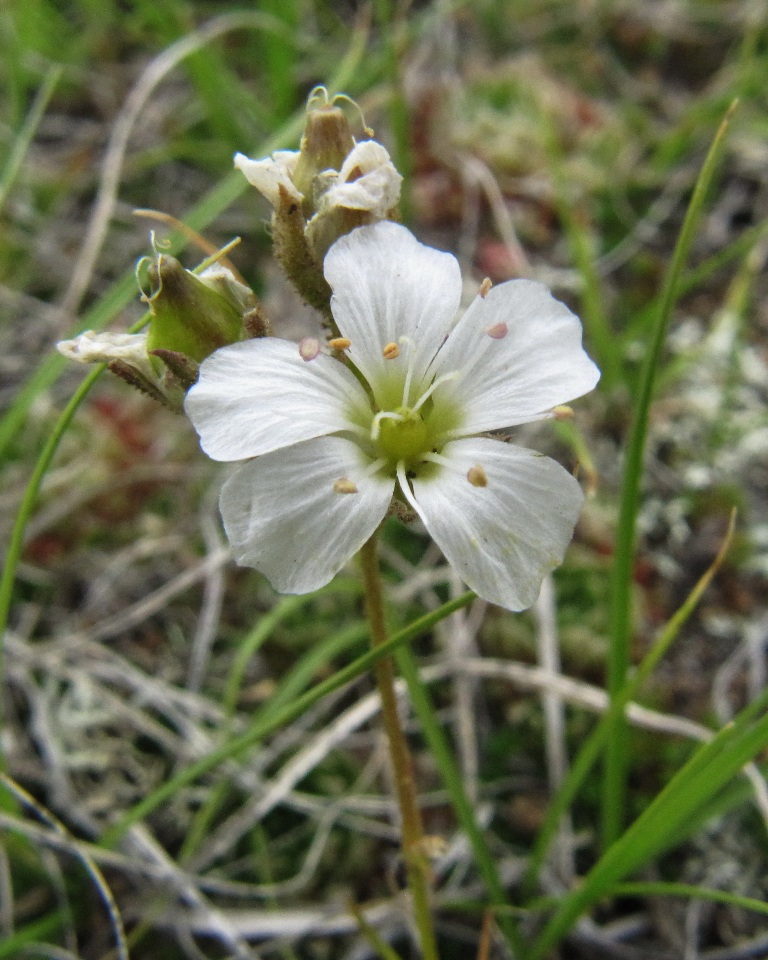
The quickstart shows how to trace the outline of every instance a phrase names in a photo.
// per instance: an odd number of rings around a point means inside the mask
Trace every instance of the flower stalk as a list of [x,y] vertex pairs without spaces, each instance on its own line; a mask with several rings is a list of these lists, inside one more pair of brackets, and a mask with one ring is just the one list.
[[[411,756],[400,720],[397,704],[394,663],[391,657],[381,657],[374,666],[375,679],[382,703],[382,713],[389,749],[401,819],[402,849],[413,906],[414,915],[424,960],[438,960],[438,956],[430,903],[429,882],[429,866],[424,851],[424,837]],[[377,547],[377,533],[374,533],[360,551],[366,611],[371,633],[371,644],[374,649],[386,642],[387,638]]]

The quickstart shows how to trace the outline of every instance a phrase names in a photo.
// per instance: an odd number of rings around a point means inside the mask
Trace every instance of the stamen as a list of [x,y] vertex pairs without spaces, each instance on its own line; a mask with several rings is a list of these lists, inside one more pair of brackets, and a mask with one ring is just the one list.
[[384,347],[383,351],[383,355],[385,359],[390,360],[397,358],[399,356],[400,352],[398,344],[394,342],[390,342]]
[[564,421],[572,419],[574,416],[574,411],[569,405],[560,405],[553,408],[552,413],[553,416],[556,421]]
[[427,400],[437,387],[444,383],[458,378],[460,375],[460,371],[450,371],[435,379],[431,385],[419,399],[412,409],[414,412],[418,411],[423,404]]
[[488,486],[488,477],[482,465],[478,464],[471,466],[467,473],[467,479],[472,486],[481,488]]
[[374,417],[371,425],[370,438],[375,441],[379,438],[381,419],[391,419],[402,422],[406,419],[402,415],[395,412],[387,411],[379,411]]
[[488,477],[482,465],[478,464],[471,466],[465,475],[463,468],[455,461],[441,454],[434,452],[430,452],[423,455],[423,461],[434,463],[456,474],[461,474],[465,476],[469,483],[476,487],[484,487],[488,485]]
[[493,285],[491,279],[487,276],[482,282],[478,291],[479,296],[484,299],[490,291]]
[[333,338],[328,341],[330,347],[333,349],[342,351],[348,349],[351,345],[351,339],[344,337],[336,337],[338,338]]
[[314,337],[305,337],[298,344],[300,358],[306,362],[313,360],[321,353],[321,346],[319,340]]
[[358,492],[358,488],[353,481],[346,477],[343,477],[336,480],[333,485],[334,492],[341,494],[353,494]]
[[399,342],[402,344],[409,347],[409,351],[408,366],[404,383],[402,405],[406,408],[408,405],[410,390],[413,373],[413,361],[415,354],[414,343],[408,336],[401,336]]
[[502,339],[508,334],[508,327],[506,323],[501,322],[486,328],[485,333],[493,339]]

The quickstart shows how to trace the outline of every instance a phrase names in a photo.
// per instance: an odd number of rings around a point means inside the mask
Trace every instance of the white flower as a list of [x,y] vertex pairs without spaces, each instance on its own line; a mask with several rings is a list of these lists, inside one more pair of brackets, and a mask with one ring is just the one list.
[[342,208],[365,211],[378,219],[385,219],[399,201],[402,178],[392,163],[386,149],[376,141],[368,140],[356,144],[343,163],[339,171],[329,171],[324,175],[329,181],[328,189],[322,194],[318,208],[318,216],[333,208]]
[[[376,141],[366,140],[355,144],[338,171],[330,169],[318,175],[316,186],[319,196],[317,217],[335,208],[344,208],[368,212],[375,218],[384,219],[399,201],[402,178],[393,165],[386,149]],[[277,151],[269,159],[253,160],[240,153],[235,155],[234,164],[275,208],[279,202],[279,187],[283,187],[292,199],[300,203],[305,198],[293,182],[300,153],[292,151]]]
[[562,561],[583,500],[578,482],[554,460],[481,434],[550,416],[553,408],[591,390],[600,373],[581,347],[581,326],[577,317],[537,282],[517,279],[482,292],[453,326],[462,291],[456,258],[420,244],[406,228],[387,221],[360,228],[336,241],[325,259],[324,273],[333,290],[332,307],[350,365],[312,348],[273,338],[243,341],[220,349],[202,363],[199,382],[187,393],[186,409],[209,456],[224,461],[248,460],[226,481],[220,498],[225,527],[239,562],[261,570],[279,592],[305,593],[325,585],[376,531],[394,495],[412,508],[467,584],[483,598],[516,611],[534,602],[545,574]]

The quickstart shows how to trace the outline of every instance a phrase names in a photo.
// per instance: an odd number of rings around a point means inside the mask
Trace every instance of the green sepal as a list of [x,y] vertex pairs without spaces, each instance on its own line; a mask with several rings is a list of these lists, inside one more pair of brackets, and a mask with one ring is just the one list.
[[116,376],[169,409],[177,410],[177,407],[167,395],[162,392],[158,385],[152,382],[138,369],[125,361],[119,359],[108,362],[108,369]]
[[159,349],[184,355],[199,363],[220,347],[236,342],[242,338],[242,314],[229,299],[209,286],[181,265],[176,258],[160,253],[146,271],[153,294],[147,298],[152,316],[149,327],[147,349],[150,354]]
[[160,348],[151,351],[151,356],[157,357],[164,363],[167,370],[175,379],[185,391],[196,383],[199,375],[199,364],[185,354],[179,352]]

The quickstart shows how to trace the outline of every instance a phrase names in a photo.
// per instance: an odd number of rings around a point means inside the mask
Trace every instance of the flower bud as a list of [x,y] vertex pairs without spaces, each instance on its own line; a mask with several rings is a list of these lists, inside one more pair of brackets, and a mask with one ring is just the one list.
[[347,117],[339,107],[330,104],[317,108],[308,108],[305,130],[302,139],[298,158],[292,179],[294,185],[301,193],[304,199],[304,212],[309,220],[316,211],[315,203],[316,179],[326,171],[339,171],[355,145]]
[[56,348],[67,358],[83,363],[105,363],[111,372],[141,391],[174,410],[181,411],[185,393],[197,381],[199,363],[219,347],[250,337],[268,335],[271,328],[252,290],[235,277],[232,271],[216,262],[197,275],[187,270],[173,257],[159,253],[148,267],[146,273],[151,292],[142,294],[142,300],[149,305],[151,317],[147,331],[133,334],[87,331],[76,338],[58,343]]
[[317,88],[308,99],[305,129],[298,152],[278,151],[268,158],[252,160],[238,153],[234,164],[273,206],[272,231],[275,255],[289,279],[307,302],[324,313],[329,326],[334,329],[329,304],[331,291],[323,276],[322,266],[325,255],[334,242],[357,227],[386,219],[397,219],[402,178],[393,165],[385,148],[374,140],[354,141],[347,116],[323,88]]
[[148,268],[147,275],[153,292],[145,298],[152,314],[147,341],[147,351],[165,350],[184,355],[199,363],[218,348],[242,339],[242,309],[238,309],[235,294],[218,273],[208,282],[187,270],[173,257],[160,253]]

